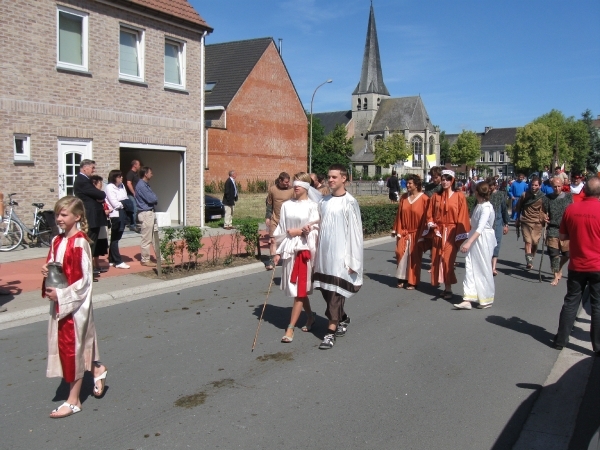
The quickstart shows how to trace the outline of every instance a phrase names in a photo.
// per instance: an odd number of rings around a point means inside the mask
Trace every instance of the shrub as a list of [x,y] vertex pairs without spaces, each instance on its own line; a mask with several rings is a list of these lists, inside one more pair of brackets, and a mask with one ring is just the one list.
[[255,256],[258,248],[259,254],[260,257],[259,237],[260,239],[259,228],[259,221],[256,219],[242,219],[237,226],[241,235],[244,237],[245,247],[246,253],[250,256]]
[[363,235],[367,236],[390,232],[393,226],[398,207],[398,204],[387,204],[383,205],[360,206],[362,224],[363,226]]
[[182,237],[183,237],[188,254],[188,271],[190,268],[193,256],[194,261],[194,265],[196,268],[197,264],[198,258],[202,256],[199,252],[203,246],[202,242],[202,238],[203,234],[200,227],[192,226],[184,226],[182,232]]
[[469,214],[471,214],[473,210],[477,203],[477,200],[475,196],[467,196],[466,199],[469,211]]
[[166,227],[162,229],[163,235],[160,239],[159,246],[160,244],[160,252],[162,257],[167,265],[173,265],[177,247],[176,240],[178,233],[176,229],[172,227]]
[[205,193],[212,194],[218,192],[217,189],[217,183],[216,185],[215,181],[212,181],[208,184],[205,184]]

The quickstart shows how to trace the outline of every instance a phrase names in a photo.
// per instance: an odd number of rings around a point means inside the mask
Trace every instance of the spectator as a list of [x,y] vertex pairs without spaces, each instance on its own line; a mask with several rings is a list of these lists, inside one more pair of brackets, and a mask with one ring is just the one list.
[[236,184],[235,180],[237,176],[235,170],[229,170],[229,176],[225,183],[224,190],[223,202],[225,209],[224,229],[232,229],[232,222],[234,211],[235,204],[238,199],[238,193]]
[[585,183],[583,181],[583,177],[579,174],[573,174],[571,178],[570,191],[572,195],[574,202],[578,202],[582,201],[585,196],[584,187]]
[[109,183],[106,187],[107,200],[112,209],[112,211],[109,216],[111,224],[111,231],[109,253],[109,265],[121,269],[128,269],[131,267],[123,262],[119,249],[119,242],[122,237],[125,227],[126,207],[125,202],[129,201],[127,192],[123,183],[123,178],[121,170],[112,170],[109,174],[108,179]]
[[514,221],[518,218],[517,207],[517,203],[520,198],[528,189],[528,184],[525,180],[525,176],[522,172],[518,176],[518,180],[519,181],[515,180],[511,183],[509,191],[509,195],[512,201],[512,212],[511,216]]
[[399,198],[398,193],[400,189],[399,181],[396,175],[396,171],[393,171],[391,176],[388,178],[387,183],[386,185],[389,191],[389,198],[392,203],[397,203]]
[[126,174],[126,187],[129,200],[131,201],[134,208],[129,227],[131,231],[137,231],[136,227],[137,207],[135,200],[135,190],[140,178],[139,176],[140,160],[134,159],[131,163],[131,167],[130,171]]
[[[95,161],[88,159],[83,159],[80,163],[80,170],[75,179],[73,186],[74,195],[83,201],[88,228],[87,234],[90,241],[90,246],[92,254],[94,254],[101,226],[106,226],[106,216],[102,205],[106,197],[105,192],[95,187],[90,178],[95,173]],[[93,271],[96,276],[100,274],[100,267],[93,267]]]
[[586,196],[582,201],[574,203],[567,207],[562,218],[559,232],[561,240],[569,240],[570,260],[568,268],[567,293],[564,298],[564,302],[560,315],[558,330],[554,340],[555,347],[560,350],[568,343],[585,286],[589,287],[592,323],[590,332],[593,351],[600,357],[600,251],[600,226],[600,178],[592,177],[584,187]]
[[[141,229],[141,266],[154,267],[157,265],[150,261],[150,247],[153,246],[153,236],[155,216],[154,209],[159,200],[148,183],[153,175],[152,169],[146,166],[139,169],[140,179],[136,186],[135,199],[137,203],[138,215],[137,219]],[[156,248],[154,250],[156,255]]]
[[[108,236],[107,231],[108,217],[111,211],[110,206],[105,199],[100,202],[103,208],[105,215],[105,224],[100,227],[98,235],[98,239],[94,250],[93,257],[94,266],[102,273],[106,273],[109,269],[100,267],[100,256],[105,256],[108,252]],[[100,190],[103,190],[103,179],[101,176],[94,174],[90,178],[95,187]]]

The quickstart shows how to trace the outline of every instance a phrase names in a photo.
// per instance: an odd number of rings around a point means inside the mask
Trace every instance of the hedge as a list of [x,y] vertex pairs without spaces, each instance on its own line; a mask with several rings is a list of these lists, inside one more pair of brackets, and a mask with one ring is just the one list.
[[363,229],[363,235],[367,236],[391,232],[399,205],[391,202],[390,204],[380,205],[360,206]]

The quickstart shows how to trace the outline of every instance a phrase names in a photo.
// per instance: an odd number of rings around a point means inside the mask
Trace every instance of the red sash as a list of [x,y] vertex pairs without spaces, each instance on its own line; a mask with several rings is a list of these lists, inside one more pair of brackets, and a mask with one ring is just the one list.
[[302,250],[297,253],[295,258],[294,265],[291,275],[290,280],[291,284],[297,284],[297,296],[301,298],[307,296],[307,288],[306,290],[308,275],[308,269],[307,264],[310,259],[310,251],[306,250]]

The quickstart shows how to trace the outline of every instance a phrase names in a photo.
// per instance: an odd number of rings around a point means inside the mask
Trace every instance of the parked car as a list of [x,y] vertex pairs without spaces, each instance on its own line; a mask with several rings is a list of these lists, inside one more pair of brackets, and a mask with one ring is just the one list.
[[223,203],[219,199],[209,195],[205,195],[205,222],[208,222],[212,220],[218,220],[224,217],[225,213],[225,209]]

